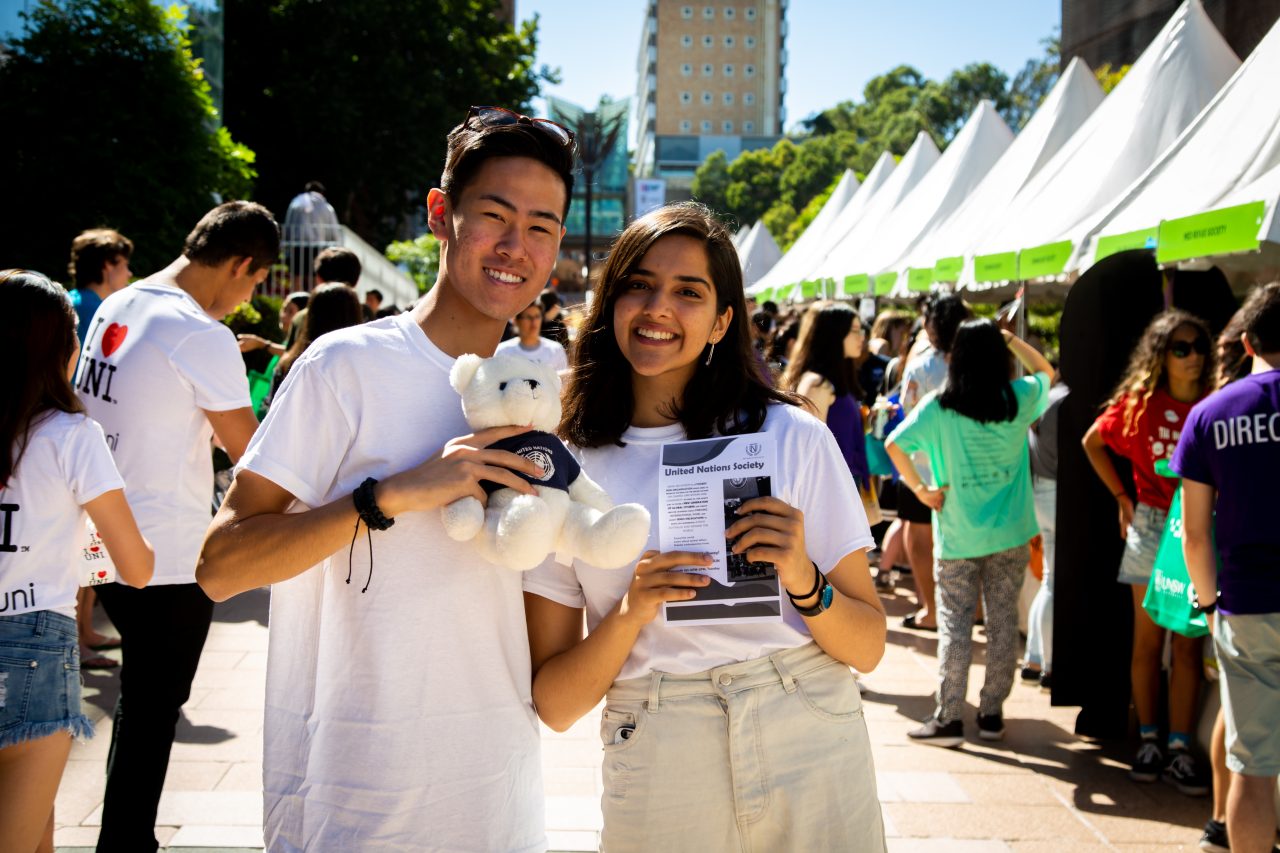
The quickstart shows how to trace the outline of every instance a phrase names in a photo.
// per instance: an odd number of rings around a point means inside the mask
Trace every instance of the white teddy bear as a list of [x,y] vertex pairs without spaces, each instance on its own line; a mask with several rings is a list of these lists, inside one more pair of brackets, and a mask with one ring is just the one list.
[[476,430],[507,425],[531,425],[534,430],[491,445],[536,461],[546,472],[542,480],[526,477],[536,488],[538,495],[527,495],[488,481],[483,484],[489,493],[486,509],[474,496],[462,498],[442,508],[446,533],[456,541],[473,541],[482,557],[497,565],[520,571],[536,568],[553,551],[565,559],[576,557],[595,567],[609,569],[627,566],[640,555],[649,535],[650,514],[639,504],[614,505],[605,491],[587,476],[560,440],[550,432],[560,423],[560,378],[552,367],[533,362],[515,353],[500,353],[487,360],[471,353],[459,356],[450,373],[451,386],[461,395],[464,414],[469,425]]

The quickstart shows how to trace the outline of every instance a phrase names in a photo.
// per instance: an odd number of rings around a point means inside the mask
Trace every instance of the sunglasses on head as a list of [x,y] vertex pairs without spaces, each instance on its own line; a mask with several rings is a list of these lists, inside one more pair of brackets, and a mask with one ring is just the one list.
[[1169,350],[1172,355],[1178,358],[1186,358],[1190,356],[1193,351],[1197,354],[1203,356],[1209,354],[1209,343],[1204,337],[1198,337],[1192,341],[1186,341],[1180,340],[1172,342]]
[[552,136],[563,145],[568,146],[572,145],[575,139],[574,133],[567,128],[549,119],[529,117],[502,107],[492,106],[473,106],[469,108],[463,124],[468,127],[472,119],[477,119],[482,125],[493,127],[520,124],[528,124],[540,129]]

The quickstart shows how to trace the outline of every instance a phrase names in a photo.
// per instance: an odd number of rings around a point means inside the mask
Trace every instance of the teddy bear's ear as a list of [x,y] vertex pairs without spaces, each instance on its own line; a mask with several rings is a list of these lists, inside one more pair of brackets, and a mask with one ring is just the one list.
[[450,371],[450,384],[460,395],[471,382],[483,360],[480,356],[468,353],[458,357]]

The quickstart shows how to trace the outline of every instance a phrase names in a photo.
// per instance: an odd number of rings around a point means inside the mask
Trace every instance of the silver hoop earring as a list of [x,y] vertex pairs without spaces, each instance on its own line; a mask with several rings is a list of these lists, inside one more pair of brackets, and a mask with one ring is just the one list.
[[707,367],[711,364],[713,355],[714,353],[715,341],[710,342],[710,348],[708,354],[704,363]]

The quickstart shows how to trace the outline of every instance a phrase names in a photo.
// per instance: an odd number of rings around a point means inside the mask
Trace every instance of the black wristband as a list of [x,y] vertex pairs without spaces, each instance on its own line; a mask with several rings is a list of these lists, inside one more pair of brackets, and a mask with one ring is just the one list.
[[792,601],[793,605],[797,601],[802,601],[811,598],[819,592],[825,579],[821,572],[816,565],[816,562],[811,561],[815,572],[815,580],[813,588],[806,594],[798,596],[793,594],[787,589],[788,598]]
[[374,494],[374,487],[378,481],[370,476],[353,491],[353,501],[357,512],[361,519],[369,529],[383,531],[395,525],[395,520],[387,517],[377,505]]

